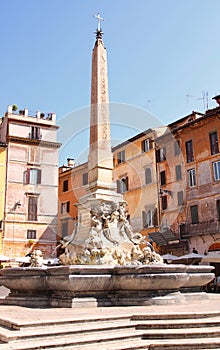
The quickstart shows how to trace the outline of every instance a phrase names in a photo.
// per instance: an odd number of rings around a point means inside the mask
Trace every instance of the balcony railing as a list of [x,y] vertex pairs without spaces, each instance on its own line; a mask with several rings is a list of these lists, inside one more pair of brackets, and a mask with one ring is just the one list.
[[179,228],[180,236],[182,238],[188,238],[186,237],[208,234],[220,233],[220,221],[216,220],[210,220],[212,221],[208,221],[200,222],[196,224],[191,224],[185,223],[181,224]]
[[41,140],[42,138],[42,134],[35,134],[29,133],[28,135],[29,139],[36,140]]

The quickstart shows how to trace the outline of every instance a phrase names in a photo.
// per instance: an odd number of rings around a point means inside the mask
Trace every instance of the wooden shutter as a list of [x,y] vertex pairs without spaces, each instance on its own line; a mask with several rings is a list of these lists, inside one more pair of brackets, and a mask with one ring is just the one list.
[[153,218],[153,224],[154,226],[158,226],[158,221],[157,212],[157,208],[154,209]]
[[26,177],[26,184],[30,184],[30,169],[29,167],[26,171],[26,175],[25,173]]
[[156,151],[156,161],[157,163],[161,161],[160,156],[160,149],[159,149],[157,150]]
[[38,169],[37,172],[37,184],[41,184],[41,170]]
[[117,187],[117,193],[121,193],[121,189],[120,180],[118,180],[116,181]]
[[29,197],[28,206],[28,220],[31,221],[37,221],[37,197]]
[[66,212],[69,213],[70,211],[70,204],[69,200],[66,204]]
[[148,222],[147,213],[144,211],[142,211],[142,215],[143,225],[144,228],[148,227]]
[[127,192],[129,188],[128,185],[128,175],[125,179],[126,190]]

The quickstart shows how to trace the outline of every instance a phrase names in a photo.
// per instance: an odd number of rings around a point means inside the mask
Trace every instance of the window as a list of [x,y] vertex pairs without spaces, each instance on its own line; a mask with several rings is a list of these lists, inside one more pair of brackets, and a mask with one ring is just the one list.
[[69,213],[70,211],[70,202],[68,201],[69,202],[61,203],[61,214]]
[[162,210],[166,210],[167,208],[167,196],[162,196],[161,199],[161,204]]
[[195,161],[194,160],[193,145],[192,140],[188,141],[187,141],[185,145],[186,147],[186,153],[187,163]]
[[175,156],[179,155],[180,153],[180,141],[178,140],[179,141],[175,141],[174,144],[174,152]]
[[27,239],[36,239],[36,230],[27,230]]
[[123,193],[127,191],[128,191],[128,177],[124,177],[124,178],[119,179],[121,180],[117,180],[117,192],[119,193]]
[[144,228],[152,227],[157,225],[157,211],[155,207],[154,209],[150,209],[146,211],[142,211],[143,225]]
[[119,164],[125,162],[125,150],[122,151],[118,153],[117,154],[118,165]]
[[198,206],[196,205],[192,205],[194,206],[190,206],[191,218],[192,225],[193,224],[197,224],[199,222],[198,215]]
[[82,177],[83,185],[87,185],[88,183],[88,173],[84,173]]
[[177,165],[176,168],[176,180],[181,180],[182,176],[181,167],[181,165]]
[[177,192],[177,194],[178,206],[182,206],[183,204],[183,191],[181,191]]
[[40,163],[40,151],[39,147],[31,147],[29,151],[29,163]]
[[188,183],[189,187],[193,187],[196,186],[196,176],[195,169],[190,169],[188,172]]
[[40,131],[40,127],[32,126],[31,125],[31,129],[30,138],[36,140],[40,140],[41,138]]
[[38,201],[37,197],[31,196],[29,197],[28,198],[28,221],[37,221],[37,201]]
[[149,184],[152,183],[152,172],[150,168],[146,168],[145,171],[145,184]]
[[64,180],[63,183],[63,192],[69,191],[68,190],[68,180]]
[[220,179],[220,161],[215,162],[213,163],[214,179],[215,181],[219,181]]
[[150,150],[151,148],[152,150],[152,140],[148,138],[148,139],[143,140],[141,144],[142,150],[142,152],[146,152]]
[[31,169],[27,169],[26,176],[26,183],[29,184],[35,185],[37,184],[41,184],[41,170],[39,169],[33,168],[29,168]]
[[143,220],[143,227],[153,227],[153,212],[151,209],[146,212],[144,211],[142,212]]
[[210,145],[211,155],[213,155],[219,153],[218,138],[217,132],[216,131],[209,134],[210,140]]
[[161,185],[165,185],[166,183],[166,172],[165,171],[161,171],[160,173],[160,177]]
[[156,160],[157,162],[161,162],[165,160],[166,160],[166,147],[164,147],[162,148],[157,150],[156,153]]
[[62,238],[68,235],[68,220],[63,220],[61,223],[61,232]]

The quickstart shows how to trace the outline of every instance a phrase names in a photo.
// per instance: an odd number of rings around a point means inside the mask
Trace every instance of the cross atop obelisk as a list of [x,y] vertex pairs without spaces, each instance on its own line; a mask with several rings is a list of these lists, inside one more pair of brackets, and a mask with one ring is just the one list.
[[101,32],[101,21],[104,21],[104,18],[102,18],[99,11],[98,14],[93,16],[93,17],[97,18],[98,21],[97,26],[97,32]]

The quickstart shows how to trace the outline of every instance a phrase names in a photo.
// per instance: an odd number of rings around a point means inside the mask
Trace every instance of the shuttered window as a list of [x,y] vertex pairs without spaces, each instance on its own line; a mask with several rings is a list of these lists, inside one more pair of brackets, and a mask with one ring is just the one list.
[[33,196],[29,196],[31,197],[28,197],[28,221],[37,221],[37,210],[38,198]]

